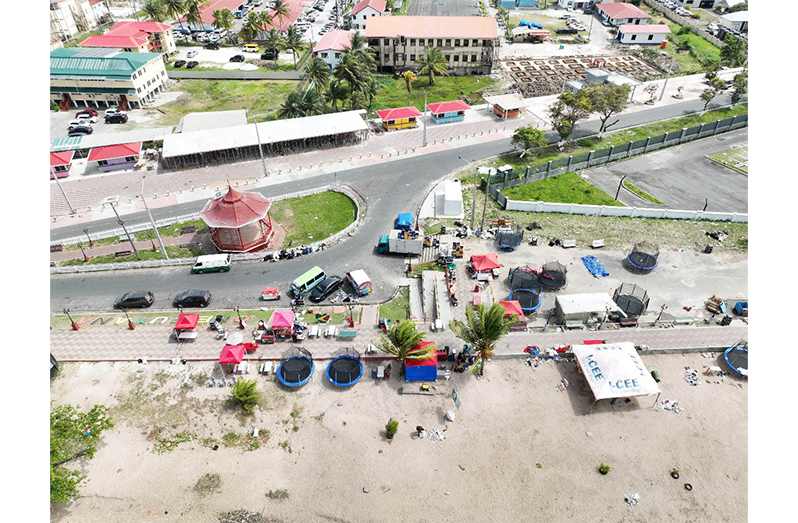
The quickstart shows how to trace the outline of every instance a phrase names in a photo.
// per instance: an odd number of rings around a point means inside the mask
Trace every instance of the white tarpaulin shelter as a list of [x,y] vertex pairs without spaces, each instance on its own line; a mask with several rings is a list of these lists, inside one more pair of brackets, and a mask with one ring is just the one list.
[[631,342],[621,342],[613,344],[581,345],[573,345],[572,350],[581,369],[592,390],[595,400],[653,395],[661,392],[656,382],[647,370]]
[[626,315],[617,305],[608,293],[594,293],[592,294],[582,294],[562,295],[555,297],[555,306],[557,318],[559,322],[571,321],[576,320],[584,322],[588,321],[592,319],[599,321],[609,312],[618,312],[625,317]]

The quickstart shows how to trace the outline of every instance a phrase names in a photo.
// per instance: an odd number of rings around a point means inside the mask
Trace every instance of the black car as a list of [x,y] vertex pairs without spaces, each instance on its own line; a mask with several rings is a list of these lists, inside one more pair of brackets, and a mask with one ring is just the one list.
[[264,60],[277,60],[279,56],[279,52],[277,48],[273,48],[269,49],[266,49],[264,53],[261,55],[261,59]]
[[126,123],[128,120],[128,115],[124,113],[115,113],[117,114],[105,115],[105,123]]
[[174,299],[174,307],[200,307],[202,308],[207,307],[211,300],[211,295],[209,291],[205,290],[188,290],[176,295]]
[[575,34],[579,32],[575,29],[569,28],[565,28],[561,29],[556,29],[556,33],[559,34]]
[[203,47],[206,49],[212,50],[216,50],[220,49],[221,45],[217,42],[212,42],[207,44]]
[[191,69],[197,66],[198,65],[198,61],[189,61],[186,66],[187,69]]
[[90,125],[86,124],[84,125],[78,125],[68,128],[68,132],[71,134],[75,133],[84,134],[93,134],[93,129]]
[[185,60],[178,60],[174,62],[173,67],[178,68],[180,68],[187,64]]
[[148,291],[132,291],[122,295],[115,300],[114,307],[118,309],[125,308],[146,308],[151,306],[154,301],[154,296],[152,292]]
[[230,58],[229,62],[243,62],[245,61],[245,57],[244,56],[239,54],[240,55],[234,55],[234,56]]
[[340,287],[343,283],[343,279],[338,276],[329,276],[314,288],[309,297],[312,302],[319,302],[323,300]]

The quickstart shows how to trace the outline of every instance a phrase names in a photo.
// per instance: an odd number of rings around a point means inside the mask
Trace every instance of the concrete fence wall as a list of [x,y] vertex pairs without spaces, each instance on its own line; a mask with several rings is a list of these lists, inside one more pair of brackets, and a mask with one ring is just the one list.
[[698,220],[715,221],[748,222],[748,214],[734,213],[710,212],[648,208],[604,206],[562,203],[518,201],[506,199],[505,210],[514,211],[558,213],[581,215],[617,217]]

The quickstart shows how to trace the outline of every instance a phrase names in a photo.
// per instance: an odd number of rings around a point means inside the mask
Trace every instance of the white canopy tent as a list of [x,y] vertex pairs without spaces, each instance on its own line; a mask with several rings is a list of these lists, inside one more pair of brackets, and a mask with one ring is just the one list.
[[576,345],[572,347],[574,355],[593,393],[595,400],[617,398],[626,398],[652,395],[661,393],[656,382],[647,370],[631,342],[620,342],[614,344]]
[[608,293],[593,293],[591,294],[582,294],[560,295],[555,298],[555,305],[557,320],[561,322],[578,320],[584,322],[592,320],[599,321],[611,312],[616,312],[625,317],[626,315],[617,305]]

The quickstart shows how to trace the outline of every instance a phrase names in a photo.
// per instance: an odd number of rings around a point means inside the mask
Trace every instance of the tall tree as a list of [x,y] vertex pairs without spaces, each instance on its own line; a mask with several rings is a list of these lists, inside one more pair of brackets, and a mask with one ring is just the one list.
[[349,48],[352,49],[359,49],[367,46],[368,40],[359,30],[355,30],[352,34],[351,32]]
[[577,121],[586,117],[591,113],[591,107],[589,98],[583,89],[576,93],[564,93],[560,95],[557,101],[549,110],[550,118],[554,129],[559,135],[561,141],[565,141],[574,131]]
[[166,8],[161,0],[147,0],[144,5],[142,9],[144,13],[150,20],[158,22],[163,22],[167,15]]
[[700,98],[704,102],[704,106],[702,112],[706,111],[709,104],[714,98],[720,94],[726,89],[725,82],[719,78],[713,78],[709,83],[709,87],[701,93]]
[[[184,0],[163,0],[163,2],[167,16],[171,19],[177,19],[181,17],[185,12],[185,5]],[[181,28],[183,24],[181,21]]]
[[416,322],[410,320],[405,320],[390,327],[385,335],[384,333],[376,346],[381,350],[396,357],[404,367],[407,360],[423,360],[429,358],[434,350],[432,345],[416,351],[411,350],[424,339],[424,333],[417,330]]
[[419,70],[419,74],[427,74],[429,77],[431,87],[435,82],[435,75],[439,75],[444,76],[448,75],[448,64],[440,50],[436,46],[428,49],[427,53],[420,56],[416,63],[421,66]]
[[[279,50],[277,51],[284,49],[284,40],[280,32],[273,27],[265,34],[263,40],[265,48],[273,48]],[[278,60],[275,58],[275,62]]]
[[547,141],[545,137],[545,132],[534,128],[531,126],[520,127],[516,129],[510,144],[523,150],[519,158],[523,158],[524,156],[530,149],[543,147],[547,145]]
[[733,104],[739,103],[743,95],[747,94],[748,85],[748,81],[747,70],[737,74],[733,79],[732,85],[733,89],[730,96]]
[[333,111],[338,111],[337,103],[345,100],[347,95],[347,90],[340,79],[335,78],[330,81],[327,93],[326,94],[327,99],[332,105]]
[[80,458],[91,459],[97,450],[101,434],[114,426],[108,415],[108,409],[103,405],[95,405],[92,409],[85,413],[70,405],[55,407],[50,416],[50,474],[51,478],[50,503],[67,503],[79,495],[78,485],[86,476],[75,470],[67,469],[66,465]]
[[405,70],[401,76],[404,78],[408,95],[408,106],[411,105],[412,83],[418,77],[415,73],[409,70]]
[[365,79],[361,73],[363,69],[361,62],[358,59],[358,55],[353,52],[345,52],[341,58],[334,71],[335,77],[346,82],[350,89],[350,93],[359,90],[365,81]]
[[590,101],[591,108],[592,112],[598,112],[601,125],[598,133],[603,133],[610,127],[618,123],[618,118],[613,122],[609,122],[611,117],[622,112],[628,107],[629,101],[629,97],[631,89],[628,85],[616,85],[608,83],[593,87],[594,86],[587,87],[587,95]]
[[278,18],[282,25],[283,20],[289,16],[290,16],[290,11],[288,5],[285,0],[274,0],[274,4],[272,8],[272,12],[271,16]]
[[230,30],[234,27],[235,19],[233,13],[228,8],[224,8],[220,10],[218,9],[213,11],[213,15],[214,19],[213,26],[218,29],[228,31],[228,37],[230,37]]
[[490,308],[481,303],[475,311],[472,307],[466,307],[466,321],[452,320],[449,325],[454,334],[474,349],[480,362],[475,368],[475,373],[483,374],[485,361],[492,357],[495,346],[499,339],[508,333],[512,325],[517,322],[517,316],[505,316],[505,310],[500,304],[494,303]]
[[303,101],[301,105],[303,116],[311,116],[321,114],[324,112],[324,98],[321,90],[317,89],[311,89],[306,91],[305,90]]
[[251,11],[248,15],[239,33],[239,35],[243,41],[251,41],[258,40],[264,28],[263,18],[259,12]]
[[305,79],[313,84],[313,88],[319,90],[324,90],[327,88],[332,77],[332,72],[326,63],[318,57],[315,57],[308,62],[305,68],[304,75]]
[[208,5],[209,0],[184,0],[184,7],[186,10],[186,20],[189,26],[194,25],[194,27],[199,27],[202,22],[201,16],[202,14],[202,9]]
[[728,33],[724,40],[724,45],[721,49],[720,53],[721,63],[729,67],[739,67],[745,65],[747,61],[747,44],[745,40],[736,37]]
[[286,98],[278,111],[278,116],[281,118],[295,118],[304,116],[304,108],[303,106],[304,102],[301,94],[296,91],[292,91]]
[[294,62],[294,68],[296,69],[297,58],[297,54],[302,51],[303,45],[301,38],[301,36],[294,25],[289,27],[289,28],[286,34],[284,45],[285,49],[290,49],[292,53]]

